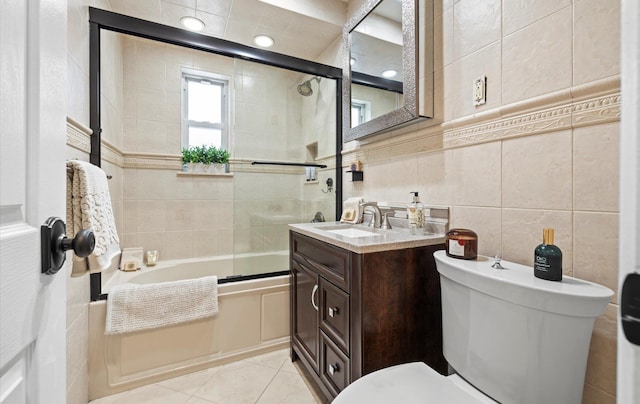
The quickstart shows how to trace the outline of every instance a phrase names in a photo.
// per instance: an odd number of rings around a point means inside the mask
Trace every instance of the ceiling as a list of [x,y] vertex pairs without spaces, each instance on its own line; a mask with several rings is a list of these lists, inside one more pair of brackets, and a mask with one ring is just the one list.
[[309,60],[315,60],[333,43],[342,36],[342,27],[346,23],[349,0],[109,0],[113,12],[119,13],[183,29],[179,19],[184,16],[194,16],[205,22],[204,34],[255,47],[252,41],[255,35],[264,34],[271,36],[275,41],[272,51]]

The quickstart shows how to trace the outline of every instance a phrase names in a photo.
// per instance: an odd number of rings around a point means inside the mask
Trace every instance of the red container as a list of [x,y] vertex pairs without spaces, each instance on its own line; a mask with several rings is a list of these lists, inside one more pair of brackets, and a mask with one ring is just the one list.
[[445,241],[446,247],[446,254],[450,257],[469,260],[477,258],[478,244],[478,237],[476,233],[469,229],[455,228],[457,229],[452,229],[447,232]]

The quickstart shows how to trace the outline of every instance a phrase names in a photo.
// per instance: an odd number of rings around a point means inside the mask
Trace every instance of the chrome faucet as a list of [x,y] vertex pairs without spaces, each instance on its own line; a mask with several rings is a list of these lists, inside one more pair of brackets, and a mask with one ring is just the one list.
[[376,228],[380,228],[381,226],[381,212],[377,204],[377,202],[366,202],[368,203],[363,203],[359,205],[364,208],[364,212],[366,212],[369,207],[373,212],[373,215],[371,220],[368,225],[370,227]]
[[505,269],[501,264],[501,260],[502,260],[501,256],[499,253],[495,255],[494,259],[495,263],[491,265],[492,268],[499,269]]
[[386,229],[387,230],[392,228],[392,227],[389,221],[389,215],[393,215],[395,213],[392,211],[388,212],[385,212],[382,217],[382,220],[380,228],[382,229]]

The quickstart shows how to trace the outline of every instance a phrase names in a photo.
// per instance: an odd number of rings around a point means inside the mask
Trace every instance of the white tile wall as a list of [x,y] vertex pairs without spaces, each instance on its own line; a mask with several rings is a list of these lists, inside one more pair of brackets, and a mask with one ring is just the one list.
[[[535,246],[541,242],[542,227],[555,227],[555,243],[563,250],[564,273],[597,282],[617,290],[618,140],[619,122],[565,129],[535,135],[451,149],[421,152],[408,148],[381,148],[375,144],[361,146],[347,156],[345,164],[356,155],[364,162],[365,182],[345,183],[344,197],[361,195],[370,200],[410,201],[409,191],[418,190],[424,202],[451,206],[451,226],[471,228],[479,233],[479,253],[492,256],[500,252],[505,259],[531,265]],[[435,1],[435,39],[436,121],[475,119],[489,126],[504,117],[494,111],[509,104],[509,114],[519,113],[522,101],[560,91],[568,92],[571,87],[619,74],[619,1],[594,0],[526,1],[513,2],[458,0]],[[583,403],[615,403],[616,304],[613,299],[607,313],[597,319],[593,334]],[[487,74],[487,106],[471,106],[471,88],[473,77]],[[425,133],[424,142],[431,142],[427,125],[417,125],[416,133]]]

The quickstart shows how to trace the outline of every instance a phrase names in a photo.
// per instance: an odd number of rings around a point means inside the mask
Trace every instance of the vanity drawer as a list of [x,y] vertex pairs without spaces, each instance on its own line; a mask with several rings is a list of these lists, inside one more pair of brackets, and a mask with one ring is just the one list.
[[345,353],[349,354],[350,328],[350,318],[349,295],[329,282],[320,277],[319,283],[320,297],[320,325],[322,329],[339,347]]
[[318,270],[325,278],[331,281],[336,285],[348,292],[349,290],[350,278],[348,269],[350,266],[350,252],[345,250],[291,231],[291,250],[293,258],[306,261],[311,266]]
[[344,389],[350,382],[350,362],[348,357],[341,351],[325,333],[321,331],[321,358],[320,377],[323,382],[329,389],[334,397]]

